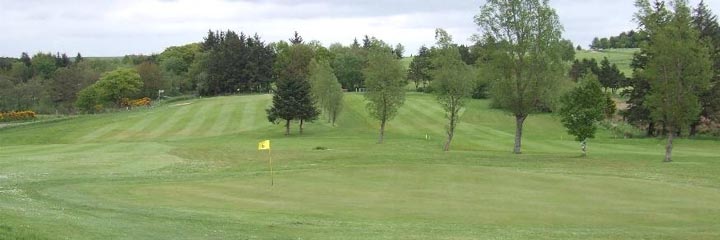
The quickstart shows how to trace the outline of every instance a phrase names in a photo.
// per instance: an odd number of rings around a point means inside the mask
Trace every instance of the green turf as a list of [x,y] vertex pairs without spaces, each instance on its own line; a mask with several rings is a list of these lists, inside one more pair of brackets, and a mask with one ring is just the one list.
[[620,70],[620,71],[624,73],[626,77],[632,77],[632,69],[630,65],[632,61],[634,53],[639,51],[639,49],[631,48],[633,49],[616,49],[594,50],[586,50],[576,51],[576,59],[580,60],[585,58],[589,59],[593,58],[597,60],[598,64],[602,61],[604,57],[607,57],[610,62],[616,64]]
[[[410,94],[396,119],[389,124],[385,145],[375,144],[378,124],[367,117],[362,95],[347,94],[345,110],[335,128],[322,121],[307,125],[305,136],[297,136],[297,125],[293,125],[293,135],[285,138],[282,127],[267,123],[264,112],[271,98],[267,95],[210,98],[172,103],[151,109],[87,116],[0,129],[0,239],[408,239],[720,239],[720,169],[718,141],[677,140],[674,163],[662,164],[663,141],[659,139],[618,139],[603,130],[590,143],[590,157],[579,158],[579,148],[552,115],[533,115],[527,120],[523,155],[512,155],[513,117],[488,107],[488,101],[471,101],[465,111],[451,153],[442,152],[444,113],[432,95]],[[256,151],[257,141],[271,139],[276,185],[271,188],[267,165],[268,152]],[[329,150],[313,150],[320,146]]]

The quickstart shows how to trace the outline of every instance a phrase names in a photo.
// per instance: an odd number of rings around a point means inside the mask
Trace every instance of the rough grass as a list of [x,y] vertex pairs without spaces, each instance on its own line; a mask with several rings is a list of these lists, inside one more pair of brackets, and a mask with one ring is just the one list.
[[[191,100],[144,110],[81,117],[0,129],[0,239],[496,239],[719,239],[720,231],[720,170],[718,141],[677,141],[674,164],[661,164],[664,142],[660,139],[619,139],[604,130],[590,144],[590,157],[579,158],[579,147],[552,115],[533,115],[527,120],[523,155],[511,155],[514,119],[503,112],[489,109],[487,101],[471,101],[464,114],[451,153],[442,152],[444,113],[432,95],[410,94],[396,119],[388,127],[386,144],[376,145],[377,123],[367,117],[362,95],[347,94],[345,110],[335,128],[321,120],[308,125],[304,136],[297,135],[297,125],[293,125],[294,136],[284,137],[282,126],[268,124],[263,110],[271,103],[269,95],[259,95]],[[258,140],[271,139],[276,185],[271,188],[267,162],[268,153],[255,150]]]

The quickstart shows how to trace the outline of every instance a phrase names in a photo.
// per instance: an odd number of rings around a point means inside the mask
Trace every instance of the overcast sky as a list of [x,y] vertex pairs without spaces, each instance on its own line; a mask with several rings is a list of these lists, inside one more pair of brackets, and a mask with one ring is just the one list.
[[[208,29],[228,29],[250,33],[257,33],[267,42],[288,39],[296,29],[307,40],[318,40],[327,45],[336,42],[348,44],[355,38],[361,39],[365,34],[377,37],[392,44],[401,43],[407,47],[409,55],[422,45],[433,45],[435,28],[446,28],[458,43],[469,43],[468,38],[479,31],[473,20],[484,1],[456,0],[393,0],[226,0],[105,0],[101,1],[81,0],[0,0],[0,56],[18,57],[21,52],[64,52],[74,56],[78,51],[85,56],[120,56],[128,54],[141,54],[160,53],[165,47],[201,41]],[[632,0],[551,0],[565,28],[565,37],[586,48],[594,36],[611,36],[637,27],[632,19],[635,9]],[[720,0],[705,0],[715,14],[720,12]],[[690,0],[694,7],[700,0]]]

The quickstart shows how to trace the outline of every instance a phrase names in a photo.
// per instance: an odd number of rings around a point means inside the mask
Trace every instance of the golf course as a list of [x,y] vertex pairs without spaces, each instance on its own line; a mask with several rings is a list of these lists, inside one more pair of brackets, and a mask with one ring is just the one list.
[[[397,117],[387,124],[385,144],[377,144],[378,123],[368,116],[362,94],[345,93],[344,109],[334,127],[323,118],[307,125],[302,136],[293,122],[290,136],[284,136],[283,125],[274,125],[266,120],[265,110],[271,103],[271,95],[244,95],[194,99],[157,104],[153,107],[43,121],[0,128],[0,239],[498,239],[720,239],[720,143],[716,140],[677,140],[673,163],[663,163],[664,138],[624,138],[602,127],[589,143],[589,156],[580,158],[579,143],[566,133],[557,116],[549,114],[533,115],[526,121],[522,155],[512,154],[514,118],[506,112],[490,108],[488,100],[470,100],[462,113],[451,152],[441,151],[446,136],[444,111],[433,95],[409,94]],[[271,151],[257,151],[257,143],[264,140],[271,140]],[[271,187],[268,157],[272,157],[274,183]]]

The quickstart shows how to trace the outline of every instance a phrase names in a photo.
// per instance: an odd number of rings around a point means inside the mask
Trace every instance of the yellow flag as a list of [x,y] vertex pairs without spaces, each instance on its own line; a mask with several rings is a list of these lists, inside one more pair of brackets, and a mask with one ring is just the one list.
[[262,141],[258,143],[258,150],[269,150],[270,148],[270,140],[264,140],[266,141]]

